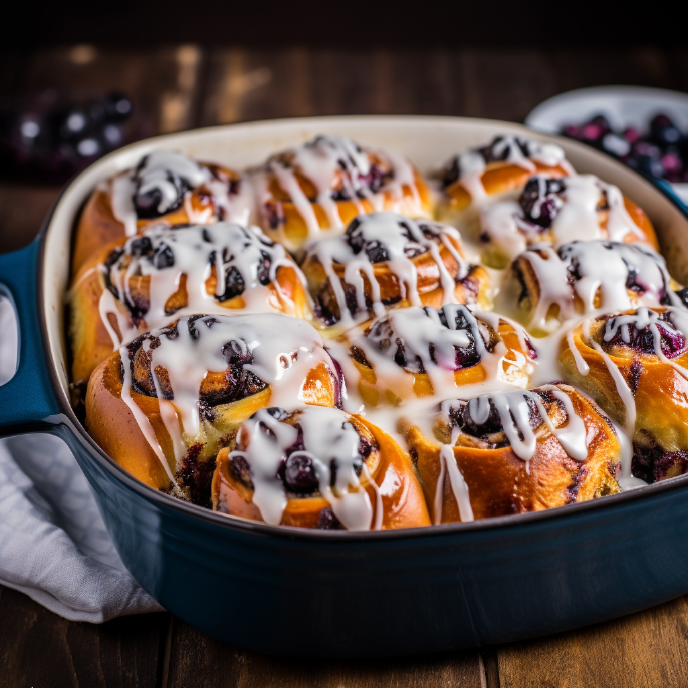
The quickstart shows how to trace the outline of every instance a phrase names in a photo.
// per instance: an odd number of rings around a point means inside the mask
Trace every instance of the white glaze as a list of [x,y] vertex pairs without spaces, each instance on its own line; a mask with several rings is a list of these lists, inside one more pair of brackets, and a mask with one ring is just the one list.
[[[557,252],[547,245],[535,245],[521,255],[529,263],[538,285],[537,303],[528,323],[528,327],[548,331],[559,324],[546,321],[551,306],[556,304],[559,308],[557,322],[599,312],[625,311],[639,303],[658,306],[664,299],[676,306],[681,302],[670,288],[670,279],[664,259],[646,246],[599,240],[584,242],[579,241],[562,245]],[[645,290],[642,295],[628,291],[626,285],[630,272],[635,272],[635,282]],[[577,310],[574,295],[584,304],[582,313]],[[599,306],[595,308],[595,299],[599,292],[601,298]]]
[[[310,459],[315,470],[320,494],[330,505],[335,516],[349,530],[380,529],[382,524],[381,494],[364,461],[362,471],[365,478],[374,488],[376,496],[376,506],[374,510],[369,496],[356,473],[356,465],[361,463],[359,434],[344,412],[332,408],[318,407],[303,407],[298,410],[298,423],[302,430],[304,449],[292,453],[291,457],[302,456]],[[277,472],[289,449],[297,440],[298,432],[294,426],[278,421],[265,410],[260,410],[243,424],[239,437],[248,436],[244,449],[231,451],[230,458],[243,457],[249,465],[254,486],[253,500],[266,523],[277,526],[281,521],[288,497],[283,483]],[[331,486],[331,462],[336,464],[335,484]],[[265,432],[267,427],[273,434]]]
[[[416,265],[406,253],[410,251],[428,252],[438,267],[444,304],[455,302],[454,291],[457,282],[468,275],[468,266],[457,246],[461,247],[460,235],[454,227],[433,222],[417,222],[394,213],[380,212],[360,216],[354,221],[358,223],[355,231],[361,234],[365,242],[378,242],[386,248],[389,260],[384,263],[397,278],[402,298],[406,299],[414,306],[421,306],[421,298],[418,290]],[[381,300],[380,289],[374,273],[375,264],[371,262],[365,249],[356,254],[347,237],[333,237],[318,241],[308,247],[305,261],[316,260],[322,265],[336,299],[340,314],[340,326],[349,327],[365,318],[367,311],[364,275],[371,287],[372,312],[379,317],[384,315],[386,309]],[[347,305],[344,290],[334,268],[336,264],[345,266],[344,281],[355,288],[358,307],[358,312],[352,316]],[[444,246],[460,267],[455,280],[448,271],[440,255],[440,246]],[[426,225],[437,235],[437,239],[425,237],[421,225]],[[410,240],[404,233],[410,234]]]
[[[508,380],[504,369],[514,367],[525,372],[518,385],[524,385],[533,367],[532,362],[520,352],[514,350],[510,352],[500,338],[491,351],[486,348],[483,337],[488,337],[486,325],[497,331],[501,317],[475,310],[462,305],[451,304],[442,307],[448,327],[441,323],[438,311],[432,308],[413,307],[391,311],[364,330],[360,328],[347,332],[348,345],[358,347],[372,366],[376,377],[375,385],[382,398],[389,391],[404,404],[413,399],[414,374],[424,370],[431,382],[435,398],[446,398],[456,393],[457,385],[455,377],[457,349],[467,348],[474,342],[478,358],[486,373],[486,381],[473,385],[465,385],[466,395],[514,387]],[[345,408],[360,412],[361,402],[355,391],[360,374],[348,355],[337,349],[332,353],[342,367],[349,382]],[[396,339],[403,343],[407,365],[403,369],[394,359],[397,349]],[[457,318],[461,314],[465,320],[465,328],[457,329]],[[525,352],[525,333],[515,324],[514,328],[523,338],[522,345]]]
[[[150,241],[154,251],[163,251],[173,259],[170,266],[145,256],[136,256],[134,250],[141,238],[133,237],[124,244],[122,256],[111,267],[99,266],[118,292],[118,304],[109,289],[104,289],[99,302],[101,318],[112,339],[115,348],[146,331],[169,323],[172,317],[202,313],[230,314],[219,299],[226,291],[226,274],[233,269],[241,275],[245,289],[241,296],[245,305],[244,309],[254,313],[280,311],[280,305],[287,300],[277,281],[278,267],[290,267],[300,279],[305,281],[299,269],[289,257],[284,248],[265,237],[258,227],[245,228],[235,224],[216,223],[212,225],[175,228],[162,225],[153,227],[145,231],[142,236]],[[136,329],[124,305],[132,302],[130,280],[136,276],[149,277],[149,307],[144,316],[145,321]],[[170,297],[177,292],[182,275],[186,276],[187,305],[173,314],[166,311],[165,305]],[[260,284],[258,272],[264,257],[268,258],[270,283],[281,302],[275,302],[269,286]],[[217,282],[215,294],[209,294],[205,285],[214,265]],[[118,335],[109,324],[109,314],[115,314],[120,331]]]
[[[537,444],[536,434],[530,424],[531,411],[528,401],[535,405],[542,421],[559,442],[569,456],[578,461],[585,461],[588,455],[587,444],[587,431],[583,420],[576,414],[569,396],[555,385],[543,385],[537,389],[549,392],[564,405],[567,417],[567,424],[556,428],[552,423],[539,396],[533,392],[523,390],[495,393],[474,397],[467,401],[461,400],[442,402],[441,411],[447,422],[452,409],[467,406],[470,417],[478,425],[483,425],[488,419],[492,406],[499,415],[501,425],[511,447],[516,455],[527,464],[535,455]],[[453,443],[457,440],[454,436]]]
[[[197,162],[181,152],[168,150],[156,150],[145,156],[139,168],[129,170],[113,178],[109,187],[111,207],[114,217],[124,225],[126,236],[131,237],[137,234],[137,215],[133,199],[138,187],[142,194],[157,188],[162,196],[157,210],[161,215],[167,212],[177,199],[177,189],[169,179],[169,172],[186,181],[192,190],[203,186],[207,187],[212,196],[214,205],[221,219],[245,224],[249,221],[252,204],[252,198],[249,186],[241,181],[239,194],[231,194],[227,183],[215,178],[209,168]],[[184,205],[192,223],[209,222],[213,215],[213,208],[209,206],[197,216],[193,211],[189,202],[190,192],[186,192],[184,200]]]
[[[301,216],[307,228],[307,242],[320,237],[321,229],[313,204],[319,205],[325,212],[328,235],[341,234],[344,229],[336,201],[332,198],[333,184],[339,179],[350,201],[356,205],[360,214],[366,212],[362,200],[368,200],[376,211],[382,210],[385,205],[385,197],[391,202],[392,208],[413,216],[424,215],[420,197],[418,193],[414,169],[410,162],[401,156],[380,151],[374,151],[381,160],[386,160],[391,168],[391,177],[377,193],[373,193],[362,178],[369,174],[371,167],[368,151],[347,137],[319,136],[312,140],[269,159],[265,165],[252,173],[251,178],[257,202],[261,207],[272,200],[269,185],[269,174],[273,175]],[[315,198],[309,198],[301,188],[296,172],[308,180],[315,188]],[[298,248],[281,231],[279,240],[288,248],[294,250]],[[407,200],[405,192],[410,192],[412,198]]]
[[[159,329],[151,333],[160,339],[160,346],[152,348],[148,339],[142,345],[150,357],[150,366],[158,397],[162,398],[156,369],[159,365],[166,370],[174,397],[172,401],[161,404],[161,415],[175,446],[175,457],[178,462],[182,459],[187,447],[194,443],[201,430],[199,407],[201,385],[208,373],[221,373],[228,369],[228,364],[223,351],[228,344],[238,353],[252,353],[252,362],[244,364],[244,369],[254,374],[270,387],[270,405],[291,406],[300,398],[303,383],[312,369],[322,363],[331,369],[331,361],[316,330],[303,320],[276,314],[259,314],[242,316],[204,316],[194,322],[195,336],[188,329],[189,318],[180,318],[177,327],[178,336],[170,338]],[[162,461],[162,457],[147,429],[148,421],[141,418],[142,413],[130,395],[131,377],[127,348],[120,349],[125,371],[122,398],[134,414],[145,436]]]
[[[554,246],[578,240],[583,241],[606,239],[617,242],[625,242],[631,236],[640,241],[647,241],[647,237],[635,223],[625,208],[623,197],[618,187],[603,182],[593,175],[573,175],[563,179],[564,189],[557,197],[560,207],[549,229],[542,232],[550,232]],[[520,206],[514,199],[495,203],[480,209],[480,224],[482,236],[511,260],[530,244],[541,243],[543,239],[540,232],[523,230],[526,219]],[[608,207],[606,230],[600,225],[598,207],[602,193],[606,195]],[[547,194],[542,197],[553,198],[555,194]],[[545,178],[538,176],[538,180]]]
[[[491,144],[463,152],[457,156],[460,176],[458,180],[470,194],[474,202],[483,202],[487,197],[482,181],[482,176],[486,168],[486,151],[490,156],[509,164],[515,164],[533,173],[537,170],[534,161],[550,167],[561,166],[571,175],[575,172],[566,159],[563,149],[555,144],[528,140],[512,135],[503,135],[494,140]],[[524,154],[519,143],[526,148],[526,154]]]

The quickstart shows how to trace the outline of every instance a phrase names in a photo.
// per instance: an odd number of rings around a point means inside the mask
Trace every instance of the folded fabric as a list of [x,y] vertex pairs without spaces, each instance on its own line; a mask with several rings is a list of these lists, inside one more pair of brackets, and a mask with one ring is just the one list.
[[[88,482],[66,444],[56,436],[35,434],[0,440],[0,583],[24,593],[50,610],[69,620],[100,623],[119,616],[164,610],[138,584],[124,567],[106,530]],[[0,384],[12,377],[16,364],[16,329],[12,312],[5,301],[0,307]]]
[[163,610],[138,584],[124,567],[107,532],[86,479],[65,443],[58,438],[46,435],[28,435],[0,440],[0,583],[22,592],[52,611],[70,620],[100,623],[119,616]]

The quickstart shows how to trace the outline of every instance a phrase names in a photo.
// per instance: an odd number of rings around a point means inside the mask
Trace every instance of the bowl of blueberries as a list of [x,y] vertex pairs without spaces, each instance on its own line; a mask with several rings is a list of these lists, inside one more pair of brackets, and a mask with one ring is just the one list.
[[525,124],[532,129],[549,134],[560,134],[588,144],[620,160],[667,191],[686,206],[688,202],[688,94],[653,88],[625,86],[602,86],[566,92],[548,99],[532,110],[525,119]]

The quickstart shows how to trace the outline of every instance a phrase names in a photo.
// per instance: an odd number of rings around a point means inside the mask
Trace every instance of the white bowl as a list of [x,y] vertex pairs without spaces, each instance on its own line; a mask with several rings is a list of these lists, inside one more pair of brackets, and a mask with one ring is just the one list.
[[[537,106],[526,116],[525,123],[529,128],[545,133],[558,134],[568,124],[581,124],[598,114],[604,114],[614,129],[635,128],[641,131],[646,130],[649,122],[655,114],[664,113],[683,131],[688,131],[688,94],[655,88],[628,86],[599,86],[566,92],[548,99]],[[688,204],[688,184],[671,184],[675,193],[684,203]]]

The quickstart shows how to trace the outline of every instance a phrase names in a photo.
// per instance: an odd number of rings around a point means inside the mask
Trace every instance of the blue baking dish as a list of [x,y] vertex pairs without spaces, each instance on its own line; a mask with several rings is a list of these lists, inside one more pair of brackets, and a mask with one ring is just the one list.
[[[65,189],[50,213],[39,237],[24,250],[0,256],[0,291],[12,301],[18,314],[21,346],[15,378],[0,388],[0,432],[5,435],[36,431],[53,433],[67,442],[88,479],[121,558],[140,584],[169,611],[198,629],[241,648],[294,657],[375,657],[467,648],[549,634],[621,616],[688,593],[688,475],[630,492],[550,510],[468,523],[395,531],[356,533],[275,527],[225,516],[170,497],[137,481],[112,461],[87,434],[70,407],[64,335],[64,295],[68,281],[71,232],[83,202],[98,182],[129,166],[151,148],[167,147],[237,166],[255,163],[278,147],[298,143],[318,133],[339,134],[404,153],[425,170],[459,150],[507,131],[546,140],[518,125],[483,120],[424,117],[351,117],[289,120],[217,127],[146,140],[115,152],[89,167]],[[594,173],[615,184],[647,210],[657,229],[671,268],[678,279],[688,283],[688,217],[667,195],[617,162],[579,143],[557,138],[578,171]]]

